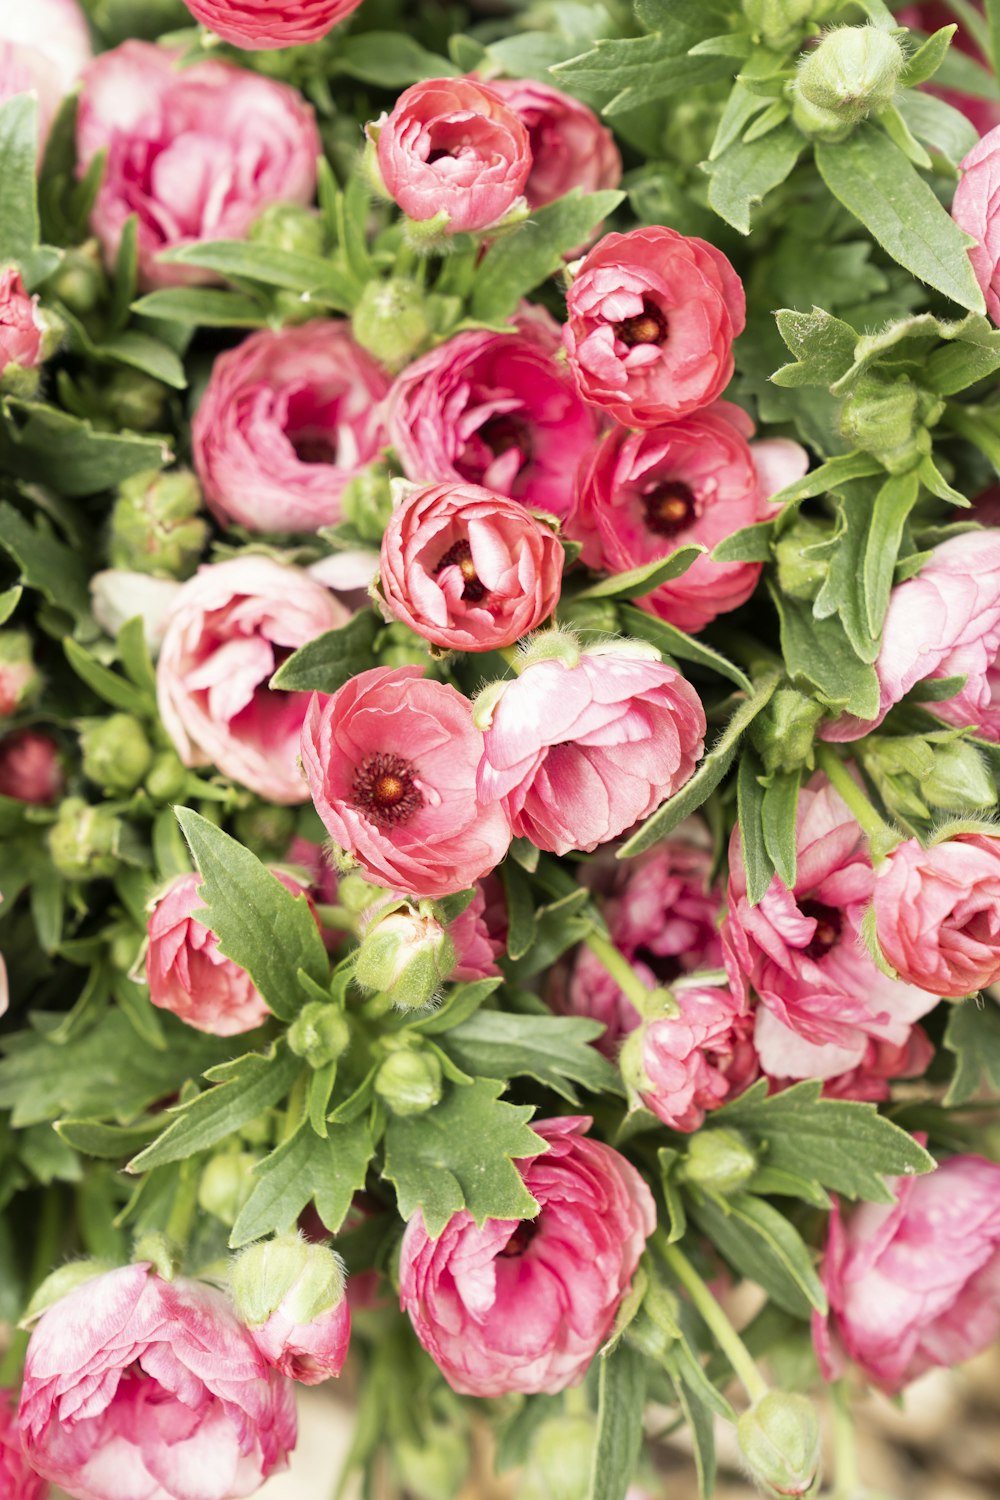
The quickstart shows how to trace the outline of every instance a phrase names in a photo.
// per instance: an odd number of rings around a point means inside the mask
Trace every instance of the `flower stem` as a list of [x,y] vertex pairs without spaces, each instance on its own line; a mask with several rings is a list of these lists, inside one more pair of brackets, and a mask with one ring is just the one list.
[[831,1387],[833,1418],[833,1451],[835,1483],[830,1500],[856,1500],[862,1493],[854,1425],[850,1411],[846,1383],[840,1380]]
[[621,951],[608,939],[592,930],[583,941],[640,1014],[645,1015],[653,1008],[659,1016],[676,1016],[680,1011],[668,991],[657,988],[651,989],[644,981]]
[[[35,1226],[34,1239],[34,1251],[28,1282],[26,1303],[53,1269],[58,1258],[63,1224],[63,1217],[59,1189],[52,1187],[45,1192]],[[19,1383],[30,1335],[26,1330],[15,1328],[0,1365],[0,1388],[7,1388]]]
[[179,1181],[165,1229],[167,1241],[182,1250],[186,1249],[196,1214],[200,1171],[196,1170],[194,1159],[189,1159],[181,1164]]
[[850,774],[844,762],[830,745],[817,744],[816,749],[817,764],[846,804],[873,845],[873,854],[881,855],[898,842],[898,836],[877,811],[862,789]]
[[657,1248],[678,1280],[688,1293],[692,1302],[743,1386],[751,1402],[755,1403],[768,1393],[769,1388],[764,1378],[723,1309],[706,1284],[677,1245],[668,1244],[661,1231],[657,1236]]

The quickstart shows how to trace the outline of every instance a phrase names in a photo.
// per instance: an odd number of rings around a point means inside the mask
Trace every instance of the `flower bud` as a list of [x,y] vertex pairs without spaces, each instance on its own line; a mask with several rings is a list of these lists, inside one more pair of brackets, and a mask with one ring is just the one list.
[[845,121],[840,114],[813,104],[794,91],[792,97],[792,123],[807,139],[836,144],[846,140],[855,127],[850,121]]
[[795,771],[804,765],[811,765],[815,732],[824,712],[823,706],[792,687],[776,692],[765,712],[751,726],[752,739],[768,773]]
[[345,1274],[342,1259],[326,1246],[308,1241],[298,1234],[286,1234],[251,1246],[239,1255],[230,1270],[230,1288],[237,1314],[249,1329],[263,1356],[286,1376],[311,1386],[339,1373],[345,1360],[350,1336],[350,1315],[345,1292]]
[[33,804],[45,805],[54,802],[63,789],[65,778],[58,747],[51,737],[33,730],[26,729],[4,736],[0,741],[0,795]]
[[325,252],[325,240],[322,220],[314,210],[293,203],[275,202],[268,205],[251,226],[247,237],[252,241],[283,251],[321,258]]
[[167,426],[167,411],[168,389],[160,382],[136,370],[115,370],[101,386],[107,412],[116,426],[141,432],[158,431]]
[[621,627],[616,606],[610,601],[598,599],[560,601],[558,612],[560,625],[575,632],[604,635],[615,637],[620,634]]
[[337,903],[356,916],[365,912],[380,900],[384,900],[386,893],[384,888],[368,883],[359,873],[347,873],[339,880],[337,888]]
[[289,807],[263,804],[239,811],[234,818],[234,831],[238,839],[262,859],[279,858],[285,854],[294,836],[296,824],[296,811]]
[[708,1192],[724,1195],[736,1192],[747,1183],[757,1170],[757,1160],[754,1152],[744,1137],[736,1130],[720,1129],[703,1129],[692,1136],[683,1168],[684,1181]]
[[188,773],[174,750],[166,750],[155,755],[145,784],[148,794],[154,801],[169,804],[180,797],[187,782]]
[[77,247],[64,250],[60,267],[49,283],[53,296],[72,312],[81,315],[92,312],[106,293],[107,282],[103,268],[100,246],[96,239],[92,239]]
[[399,1050],[391,1053],[381,1065],[375,1079],[375,1091],[395,1115],[403,1117],[423,1113],[438,1103],[442,1096],[442,1070],[437,1058],[429,1051]]
[[809,22],[814,19],[815,0],[743,0],[743,11],[750,25],[753,36],[771,50],[781,52],[786,51],[799,43]]
[[56,869],[67,879],[80,880],[108,878],[119,868],[119,848],[123,831],[121,820],[103,808],[90,806],[80,797],[64,799],[59,808],[57,819],[48,832],[49,851]]
[[997,801],[997,787],[981,753],[970,743],[958,739],[935,747],[933,765],[930,775],[922,783],[923,793],[934,808],[944,811],[969,812],[995,805]]
[[198,1205],[205,1212],[213,1215],[229,1228],[233,1226],[254,1185],[251,1174],[258,1158],[250,1153],[239,1151],[227,1151],[211,1158],[203,1170],[198,1187]]
[[841,411],[840,426],[843,436],[856,447],[875,456],[891,474],[906,472],[931,451],[931,438],[927,426],[938,421],[945,404],[929,393],[922,391],[906,376],[893,380],[873,375],[862,380],[846,399]]
[[193,573],[208,539],[209,525],[199,513],[202,508],[202,493],[195,475],[185,468],[167,472],[148,472],[133,476],[120,485],[111,517],[110,560],[114,568],[161,575],[183,580]]
[[812,1495],[817,1488],[820,1459],[820,1430],[815,1408],[805,1396],[771,1390],[740,1417],[737,1426],[738,1441],[752,1477],[769,1497],[796,1497]]
[[401,622],[393,622],[380,632],[373,645],[379,666],[392,667],[416,665],[426,668],[428,659],[428,643],[409,627]]
[[870,114],[886,108],[894,98],[905,63],[905,56],[899,41],[892,33],[871,25],[839,27],[827,32],[817,47],[803,57],[797,78],[797,93],[806,103],[839,117],[842,123],[856,126]]
[[522,1484],[518,1491],[518,1500],[578,1500],[588,1492],[595,1437],[595,1428],[592,1419],[581,1415],[558,1417],[541,1424],[533,1440]]
[[376,462],[368,466],[348,482],[342,494],[341,505],[344,518],[357,532],[364,541],[379,545],[393,509],[393,501],[390,477],[384,463]]
[[87,778],[111,796],[123,796],[133,791],[142,782],[152,763],[153,753],[141,723],[131,714],[119,712],[102,719],[90,720],[80,737],[83,771]]
[[996,787],[976,747],[946,732],[927,736],[870,736],[858,744],[858,756],[890,813],[903,820],[931,820],[933,811],[960,813],[993,806],[997,801]]
[[320,1068],[340,1058],[350,1044],[350,1028],[344,1013],[332,1003],[317,1000],[309,1002],[303,1007],[289,1029],[287,1037],[289,1047],[294,1054],[302,1058],[313,1068]]
[[25,631],[13,629],[0,631],[0,717],[9,716],[26,707],[37,698],[41,690],[42,681],[33,662],[31,636]]
[[357,952],[355,979],[363,990],[385,993],[400,1009],[413,1009],[428,1005],[454,968],[456,960],[454,944],[440,923],[411,909],[403,909],[387,916],[366,934]]
[[468,1437],[452,1423],[439,1422],[433,1424],[421,1443],[397,1437],[392,1444],[392,1460],[396,1475],[406,1493],[416,1500],[445,1500],[458,1495],[467,1477],[470,1464],[470,1451]]
[[369,281],[352,315],[352,328],[355,340],[392,373],[397,373],[425,347],[433,331],[432,322],[423,292],[415,283],[403,278],[394,277],[384,281]]
[[806,518],[800,517],[781,534],[774,547],[780,591],[794,598],[809,601],[814,600],[820,592],[827,575],[829,563],[824,550],[832,538],[832,529],[825,524]]

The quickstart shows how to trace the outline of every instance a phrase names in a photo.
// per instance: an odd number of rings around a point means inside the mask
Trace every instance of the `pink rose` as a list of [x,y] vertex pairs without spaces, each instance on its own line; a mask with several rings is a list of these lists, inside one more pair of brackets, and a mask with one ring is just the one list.
[[520,119],[492,88],[466,77],[420,81],[402,92],[390,114],[368,129],[377,142],[377,163],[388,194],[411,220],[426,221],[445,215],[447,233],[476,232],[495,227],[520,201],[533,164],[528,133]]
[[49,1308],[36,1326],[29,1345],[19,1415],[24,1446],[34,1468],[81,1500],[122,1500],[123,1496],[168,1500],[229,1500],[252,1494],[269,1474],[283,1468],[297,1435],[292,1384],[269,1369],[223,1293],[191,1280],[163,1281],[144,1264],[133,1264],[97,1276]]
[[898,1199],[894,1204],[861,1203],[844,1222],[837,1204],[832,1211],[822,1274],[830,1305],[829,1318],[813,1315],[813,1338],[825,1378],[839,1379],[846,1353],[878,1387],[893,1395],[931,1367],[955,1365],[986,1349],[1000,1335],[1000,1166],[975,1155],[958,1155],[942,1162],[931,1175],[896,1179],[890,1184]]
[[28,803],[46,805],[55,801],[64,788],[65,778],[56,743],[48,736],[35,730],[25,729],[9,734],[0,739],[0,795]]
[[62,101],[91,60],[92,54],[88,26],[77,0],[4,0],[0,12],[0,103],[25,92],[34,91],[38,98],[40,145],[44,146],[53,119]]
[[335,597],[301,570],[249,554],[219,564],[202,567],[180,590],[170,610],[157,667],[158,701],[162,721],[185,766],[215,765],[226,775],[270,801],[291,805],[307,800],[308,794],[298,766],[299,739],[309,696],[269,689],[268,682],[283,660],[299,646],[347,622],[350,614]]
[[562,855],[575,848],[588,852],[624,832],[687,782],[703,750],[706,719],[696,692],[683,677],[636,641],[590,647],[572,666],[561,660],[538,660],[508,684],[492,712],[476,785],[481,801],[502,800],[515,836],[528,837],[539,848]]
[[958,999],[1000,980],[1000,837],[976,833],[965,833],[933,843],[927,850],[912,838],[896,846],[878,867],[873,889],[878,941],[888,961],[905,981],[939,997]]
[[318,40],[357,8],[362,0],[276,0],[207,0],[185,0],[185,4],[194,16],[224,40],[236,46],[253,50],[266,50],[307,44]]
[[570,365],[583,396],[627,426],[656,427],[710,404],[723,392],[733,372],[732,342],[745,325],[745,300],[742,285],[725,255],[704,241],[659,225],[604,236],[582,263],[567,295],[568,321],[562,333]]
[[760,1073],[753,1041],[753,1021],[727,989],[707,986],[678,987],[674,993],[681,1014],[675,1018],[662,1017],[644,1023],[626,1041],[621,1060],[623,1076],[645,1106],[670,1128],[689,1134],[701,1128],[707,1111],[714,1110],[749,1086]]
[[191,427],[194,461],[209,507],[223,525],[235,522],[257,532],[312,532],[341,520],[340,499],[347,482],[377,456],[385,440],[379,408],[390,382],[380,366],[354,342],[346,321],[320,320],[278,330],[261,330],[217,358]]
[[517,333],[471,330],[460,333],[404,369],[391,389],[386,416],[389,437],[407,477],[417,483],[468,481],[563,518],[570,511],[577,463],[596,437],[596,418],[557,359],[558,331],[549,318],[527,320],[522,314]]
[[622,176],[622,161],[612,133],[585,104],[547,84],[526,79],[522,80],[492,80],[489,86],[520,119],[528,131],[532,165],[524,190],[529,207],[536,210],[577,188],[587,193],[617,188]]
[[790,892],[776,875],[759,905],[749,905],[738,827],[732,834],[729,859],[728,913],[722,924],[725,963],[734,994],[747,1004],[751,987],[763,1003],[756,1011],[755,1042],[764,1072],[777,1078],[833,1078],[862,1064],[870,1038],[903,1045],[913,1023],[937,1003],[923,991],[885,976],[870,957],[861,938],[861,923],[877,883],[862,832],[846,805],[822,775],[815,775],[800,793],[797,827],[797,881]]
[[396,507],[383,536],[379,579],[388,612],[430,642],[446,649],[477,652],[509,646],[542,623],[558,604],[565,552],[552,529],[535,520],[519,503],[477,486],[444,484],[411,493]]
[[[752,420],[739,408],[721,401],[702,411],[665,426],[635,433],[616,427],[596,447],[580,473],[576,504],[567,525],[568,534],[584,542],[583,559],[589,566],[615,574],[661,559],[685,544],[698,543],[710,550],[734,532],[769,516],[768,497],[805,473],[810,459],[802,446],[786,438],[747,444],[754,431]],[[698,558],[684,576],[661,585],[639,602],[641,607],[687,632],[701,630],[716,617],[745,603],[755,588],[763,565],[743,562],[718,563],[708,555]]]
[[107,163],[91,220],[109,265],[114,265],[124,224],[137,213],[140,278],[145,288],[215,280],[212,273],[158,263],[159,251],[203,240],[242,238],[265,207],[276,200],[308,205],[314,194],[320,143],[312,110],[296,89],[213,59],[177,67],[178,54],[143,42],[129,41],[99,57],[86,72],[79,109],[76,141],[81,174],[99,150],[108,149]]
[[22,1445],[16,1410],[16,1397],[14,1392],[0,1390],[0,1500],[44,1500],[50,1491],[44,1479],[30,1468]]
[[446,929],[456,951],[456,966],[449,978],[451,982],[467,982],[500,976],[496,960],[506,951],[506,910],[501,883],[497,877],[488,876],[482,881],[477,881],[473,900]]
[[453,1216],[438,1239],[429,1238],[419,1213],[410,1220],[400,1249],[400,1298],[419,1339],[458,1393],[486,1397],[509,1393],[554,1393],[580,1381],[613,1325],[615,1314],[657,1220],[650,1190],[630,1163],[608,1145],[584,1138],[591,1122],[583,1116],[533,1122],[532,1129],[549,1145],[546,1154],[516,1163],[527,1188],[541,1206],[536,1219],[524,1221],[487,1219],[480,1229],[466,1210]]
[[997,208],[997,191],[1000,184],[1000,125],[996,125],[977,143],[960,164],[961,177],[953,197],[952,215],[957,225],[977,242],[968,252],[975,276],[984,294],[988,313],[994,323],[1000,325],[1000,215]]
[[27,294],[19,271],[13,267],[0,271],[0,375],[11,365],[23,368],[34,368],[41,361],[43,328],[38,311],[38,298]]
[[470,702],[451,686],[423,678],[419,666],[392,668],[376,668],[358,674],[325,702],[314,696],[302,731],[302,758],[312,798],[324,824],[336,843],[356,858],[371,881],[421,897],[438,897],[467,888],[494,868],[505,855],[511,838],[506,819],[495,799],[477,799],[476,774],[484,738],[472,722]]

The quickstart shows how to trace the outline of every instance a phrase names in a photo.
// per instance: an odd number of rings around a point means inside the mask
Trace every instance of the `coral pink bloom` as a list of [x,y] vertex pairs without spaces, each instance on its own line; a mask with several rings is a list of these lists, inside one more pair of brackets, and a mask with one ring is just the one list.
[[508,1392],[555,1393],[581,1380],[607,1334],[657,1219],[649,1189],[629,1162],[609,1146],[584,1138],[591,1121],[583,1116],[533,1122],[532,1128],[549,1147],[544,1155],[517,1162],[526,1187],[541,1206],[535,1219],[527,1221],[487,1219],[480,1229],[467,1210],[453,1216],[438,1239],[429,1238],[419,1213],[410,1220],[401,1246],[399,1296],[420,1340],[456,1392],[478,1396],[498,1396]]
[[922,1078],[933,1060],[936,1050],[921,1025],[913,1025],[905,1041],[899,1045],[870,1038],[861,1062],[849,1071],[824,1082],[823,1097],[869,1102],[881,1102],[892,1097],[891,1083],[895,1080]]
[[31,1464],[45,1477],[67,1489],[78,1500],[232,1500],[252,1494],[270,1474],[284,1467],[297,1433],[292,1384],[270,1370],[225,1296],[215,1289],[191,1280],[163,1281],[144,1264],[133,1264],[97,1276],[49,1308],[36,1326],[29,1343],[19,1414],[23,1441]]
[[253,50],[266,50],[307,44],[318,40],[356,9],[362,0],[220,0],[185,0],[185,4],[194,16],[224,40],[236,46]]
[[262,1325],[252,1327],[251,1333],[255,1343],[265,1359],[283,1375],[303,1385],[313,1386],[340,1375],[347,1356],[351,1333],[351,1311],[346,1294],[333,1306],[316,1316],[304,1320],[296,1308],[296,1295],[294,1287]]
[[47,1482],[30,1468],[22,1445],[16,1410],[16,1396],[13,1392],[0,1389],[0,1500],[44,1500],[49,1491]]
[[691,985],[674,991],[681,1014],[675,1018],[662,1017],[646,1022],[628,1038],[622,1053],[622,1075],[646,1108],[672,1129],[687,1133],[699,1130],[707,1114],[747,1088],[758,1077],[759,1067],[753,1040],[753,1018],[742,1012],[738,1001],[724,988]]
[[410,493],[395,510],[382,539],[380,581],[388,613],[440,648],[476,652],[509,646],[549,618],[559,599],[565,551],[551,529],[535,520],[520,504],[478,486],[445,484]]
[[585,193],[617,188],[622,176],[622,161],[612,133],[585,104],[550,85],[526,79],[513,80],[492,80],[489,86],[521,120],[529,134],[532,166],[524,191],[529,207],[534,210],[552,202],[576,188]]
[[217,359],[192,424],[193,455],[209,507],[222,524],[236,522],[253,531],[310,532],[341,519],[340,499],[347,482],[377,456],[385,441],[379,406],[389,387],[389,378],[377,363],[354,342],[346,321],[316,320],[297,327],[259,331]]
[[724,254],[705,242],[659,225],[603,237],[582,263],[567,296],[568,321],[562,334],[572,370],[583,395],[627,426],[656,427],[710,404],[723,392],[733,372],[732,342],[745,325],[745,300],[741,282]]
[[33,369],[41,360],[43,327],[38,311],[38,298],[27,294],[19,270],[8,268],[0,272],[0,375],[9,366]]
[[0,795],[21,801],[43,805],[52,803],[63,790],[65,779],[56,743],[47,735],[33,730],[24,729],[0,738]]
[[466,982],[500,976],[496,960],[506,950],[506,910],[501,883],[498,877],[488,876],[484,880],[476,882],[474,899],[457,918],[449,924],[447,931],[455,946],[456,966],[449,978],[455,982]]
[[[584,544],[582,558],[590,566],[618,574],[651,562],[691,543],[704,545],[708,552],[732,533],[769,516],[768,497],[807,472],[809,457],[801,445],[785,438],[749,444],[754,424],[741,409],[721,400],[702,411],[664,426],[636,433],[616,427],[596,447],[580,475],[576,504],[565,529]],[[718,563],[708,556],[698,558],[684,576],[660,585],[638,604],[685,631],[699,631],[719,615],[745,604],[755,587],[763,565],[743,562]]]
[[25,92],[35,91],[38,101],[40,143],[43,148],[53,119],[62,101],[92,58],[90,38],[84,14],[76,0],[4,0],[0,12],[0,103]]
[[406,476],[417,483],[469,481],[560,517],[567,515],[573,498],[574,478],[581,454],[590,447],[597,432],[595,415],[581,398],[565,368],[557,360],[558,330],[549,317],[529,319],[520,315],[517,333],[471,330],[460,333],[408,366],[394,383],[385,414],[389,436]]
[[205,566],[181,588],[170,610],[157,667],[158,701],[161,718],[184,764],[191,766],[214,764],[226,775],[271,801],[289,805],[307,800],[308,794],[298,766],[298,745],[309,696],[269,689],[268,682],[282,660],[301,645],[347,622],[349,614],[344,605],[302,571],[259,556],[245,555],[217,565]]
[[211,273],[157,262],[161,250],[205,240],[242,238],[265,207],[276,200],[308,204],[314,195],[320,142],[312,111],[296,89],[212,59],[179,68],[177,53],[131,40],[99,57],[86,72],[78,114],[77,143],[79,170],[83,174],[98,151],[108,149],[107,163],[90,221],[110,266],[114,264],[125,222],[137,213],[140,280],[146,288],[215,279]]
[[538,661],[508,684],[493,710],[477,780],[478,794],[483,801],[502,799],[515,835],[529,838],[540,848],[562,855],[573,849],[589,851],[624,832],[687,782],[703,750],[706,719],[698,695],[679,673],[638,642],[628,641],[585,650],[574,667],[559,660]]
[[391,112],[368,130],[377,141],[377,162],[387,193],[411,220],[426,221],[446,214],[446,233],[477,232],[496,226],[521,200],[532,165],[528,132],[515,112],[490,87],[466,77],[420,81],[402,92]]
[[797,880],[792,892],[776,876],[758,906],[749,904],[738,828],[733,831],[729,861],[728,913],[722,925],[726,967],[734,993],[747,1004],[751,987],[764,1003],[756,1011],[755,1041],[763,1070],[777,1078],[832,1078],[860,1065],[870,1039],[903,1045],[913,1023],[937,1002],[921,989],[889,978],[878,969],[861,940],[861,924],[877,884],[863,835],[851,812],[823,776],[816,775],[800,794],[797,827]]
[[494,868],[505,855],[511,838],[507,821],[496,800],[476,799],[476,774],[484,738],[472,722],[470,702],[452,686],[424,679],[418,666],[377,668],[358,674],[326,701],[313,697],[302,733],[302,758],[315,808],[336,843],[357,859],[371,881],[415,896],[438,897],[467,888]]
[[877,870],[874,892],[877,937],[884,954],[903,979],[939,997],[960,998],[1000,980],[1000,836],[966,833],[934,843],[925,850],[915,838],[897,845]]
[[1000,1333],[1000,1166],[977,1156],[959,1155],[943,1161],[932,1175],[897,1179],[890,1184],[898,1199],[894,1205],[863,1203],[844,1221],[836,1204],[831,1217],[822,1274],[830,1305],[829,1319],[814,1314],[812,1335],[825,1378],[839,1379],[846,1353],[876,1385],[892,1395],[930,1368],[957,1364],[988,1348]]
[[957,225],[977,242],[968,252],[975,276],[985,297],[987,312],[994,323],[1000,325],[1000,212],[997,195],[1000,184],[1000,125],[996,125],[977,143],[960,164],[961,177],[953,198],[952,215]]

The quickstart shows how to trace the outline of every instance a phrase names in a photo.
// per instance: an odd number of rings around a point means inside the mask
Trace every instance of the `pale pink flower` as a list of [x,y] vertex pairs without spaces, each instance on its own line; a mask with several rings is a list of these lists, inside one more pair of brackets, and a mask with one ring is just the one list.
[[4,0],[0,12],[0,103],[25,92],[34,91],[38,100],[40,145],[44,146],[52,122],[62,101],[92,59],[91,44],[85,16],[76,0]]
[[532,161],[532,166],[524,191],[529,207],[534,210],[552,202],[576,188],[585,193],[617,188],[622,176],[622,162],[612,131],[601,123],[589,107],[551,85],[527,79],[494,79],[488,85],[517,115],[528,131]]
[[1000,185],[1000,123],[982,137],[960,164],[961,176],[953,198],[952,215],[957,225],[977,242],[968,252],[975,276],[985,297],[987,312],[994,323],[1000,325],[1000,213],[996,196]]
[[23,729],[0,738],[0,795],[24,802],[45,805],[52,804],[64,788],[65,777],[57,746],[50,736],[35,730]]
[[191,13],[224,40],[236,46],[253,50],[263,50],[304,45],[318,40],[359,7],[361,0],[276,0],[206,0],[184,0]]
[[19,270],[9,267],[0,272],[0,375],[10,366],[30,369],[38,365],[41,359],[43,327],[38,310],[38,298],[27,294]]
[[16,1410],[16,1393],[0,1389],[0,1500],[46,1500],[49,1490],[47,1482],[30,1468],[21,1440]]
[[622,1075],[647,1108],[670,1128],[687,1134],[701,1128],[707,1112],[716,1109],[749,1086],[758,1077],[759,1067],[753,1040],[753,1021],[726,988],[690,985],[676,988],[674,995],[681,1013],[676,1017],[661,1017],[644,1022],[628,1039],[622,1054]]

